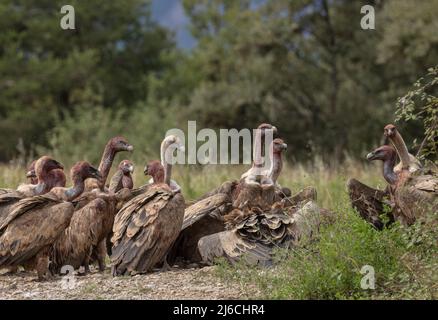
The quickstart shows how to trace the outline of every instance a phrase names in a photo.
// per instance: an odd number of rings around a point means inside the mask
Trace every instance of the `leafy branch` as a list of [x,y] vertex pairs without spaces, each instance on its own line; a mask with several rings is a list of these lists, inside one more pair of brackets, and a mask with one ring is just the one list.
[[404,120],[405,121],[421,121],[424,128],[424,138],[417,155],[422,159],[434,159],[434,162],[437,163],[436,157],[438,154],[438,66],[429,69],[426,75],[415,82],[413,90],[409,91],[406,95],[398,99],[396,109],[396,121]]

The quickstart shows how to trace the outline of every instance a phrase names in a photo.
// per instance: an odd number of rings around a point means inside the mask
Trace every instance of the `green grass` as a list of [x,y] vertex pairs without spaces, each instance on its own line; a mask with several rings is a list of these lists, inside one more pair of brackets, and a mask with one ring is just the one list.
[[[432,214],[428,223],[419,223],[408,229],[396,225],[390,229],[380,232],[373,229],[358,216],[350,206],[344,182],[351,176],[373,187],[384,188],[385,183],[381,177],[380,168],[377,164],[365,165],[358,162],[348,161],[342,166],[333,166],[329,168],[317,160],[307,165],[286,165],[280,179],[280,185],[291,187],[294,193],[306,186],[317,187],[319,204],[338,213],[335,224],[322,228],[319,240],[306,247],[286,252],[280,250],[277,254],[278,263],[273,268],[265,269],[239,264],[232,266],[219,260],[215,269],[218,276],[224,280],[240,283],[243,288],[256,291],[261,298],[278,299],[436,299],[438,295],[438,256],[436,239],[438,239],[437,214]],[[193,199],[218,186],[225,181],[238,178],[248,168],[244,166],[175,166],[174,178],[182,187],[184,195],[187,200]],[[23,181],[25,169],[16,165],[0,166],[0,187],[14,187]],[[360,283],[363,276],[360,271],[364,265],[374,266],[376,282],[376,290],[365,290],[361,288]],[[142,174],[144,164],[137,164],[134,180],[136,186],[144,184],[149,179]],[[248,296],[254,297],[253,292],[248,292]]]

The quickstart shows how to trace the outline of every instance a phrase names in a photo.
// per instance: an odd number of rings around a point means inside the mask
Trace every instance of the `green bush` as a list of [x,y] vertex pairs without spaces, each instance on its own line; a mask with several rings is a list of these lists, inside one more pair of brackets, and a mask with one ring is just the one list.
[[[438,297],[437,280],[437,251],[436,240],[438,235],[436,230],[437,214],[431,216],[427,222],[420,221],[410,228],[404,228],[397,224],[383,231],[376,231],[363,220],[346,204],[338,208],[339,216],[335,223],[322,229],[318,241],[304,248],[277,252],[278,263],[271,269],[263,270],[259,268],[249,267],[241,263],[231,266],[219,260],[217,270],[220,277],[233,281],[237,281],[245,285],[254,284],[262,298],[277,299],[404,299],[431,299]],[[375,271],[375,289],[361,289],[361,280],[364,275],[360,272],[364,265],[371,265]]]

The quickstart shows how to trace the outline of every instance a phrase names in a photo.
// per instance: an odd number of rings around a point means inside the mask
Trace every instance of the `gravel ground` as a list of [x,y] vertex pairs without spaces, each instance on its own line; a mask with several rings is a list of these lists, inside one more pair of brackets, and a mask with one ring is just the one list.
[[241,289],[236,284],[223,283],[220,279],[213,275],[213,267],[203,267],[205,268],[180,269],[164,272],[156,272],[144,275],[129,276],[113,278],[108,268],[103,274],[93,270],[88,276],[57,277],[52,280],[44,282],[37,282],[35,273],[23,271],[13,275],[8,275],[0,271],[0,299],[243,299],[247,298]]

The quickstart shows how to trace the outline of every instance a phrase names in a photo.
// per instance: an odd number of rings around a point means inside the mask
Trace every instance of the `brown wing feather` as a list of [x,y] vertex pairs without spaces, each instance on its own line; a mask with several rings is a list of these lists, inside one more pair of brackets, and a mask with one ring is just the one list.
[[14,204],[11,211],[7,214],[3,215],[0,219],[0,234],[3,229],[7,227],[10,222],[17,218],[21,215],[37,209],[46,207],[46,206],[55,204],[60,203],[57,197],[50,193],[43,195],[30,197],[22,199],[15,203]]
[[123,174],[122,170],[117,170],[112,177],[110,181],[109,187],[109,191],[116,192],[120,190],[123,186],[122,182],[123,180]]
[[113,230],[114,234],[112,239],[113,245],[111,259],[114,275],[128,274],[133,271],[140,272],[145,272],[149,271],[158,263],[162,261],[168,250],[177,237],[181,229],[184,213],[184,199],[180,193],[173,195],[169,189],[157,188],[150,188],[145,194],[138,196],[130,201],[120,210],[116,216]]
[[[9,191],[11,192],[6,192],[0,195],[0,226],[2,226],[3,226],[7,223],[6,221],[8,218],[9,213],[12,211],[13,207],[19,200],[23,199],[24,195],[14,190]],[[0,233],[2,229],[2,228],[3,227],[0,227]]]
[[51,269],[57,273],[63,265],[72,265],[75,269],[79,268],[90,254],[93,247],[97,247],[99,243],[105,236],[105,227],[106,221],[111,217],[110,206],[111,204],[100,198],[96,198],[80,209],[75,211],[69,225],[62,234],[60,238],[54,244],[50,254],[52,262]]
[[49,201],[44,204],[40,203],[36,206],[23,206],[28,209],[19,208],[21,214],[16,214],[14,219],[10,221],[0,238],[0,265],[17,265],[22,264],[33,258],[42,250],[55,241],[69,224],[74,208],[72,204],[67,202],[55,202]]
[[260,243],[247,241],[248,240],[242,238],[236,231],[230,230],[225,231],[203,237],[198,241],[198,249],[203,263],[211,265],[219,257],[225,257],[229,262],[234,263],[243,258],[249,264],[270,265],[272,261],[272,249],[267,246]]
[[[379,230],[383,229],[384,224],[380,216],[385,213],[385,204],[389,204],[390,193],[389,192],[371,188],[354,179],[349,179],[347,183],[347,187],[352,207],[356,209],[362,218]],[[393,212],[388,212],[387,214],[390,222],[394,220]]]
[[218,193],[212,195],[197,202],[185,209],[184,220],[182,228],[183,230],[188,227],[192,225],[224,204],[229,203],[231,199],[229,194],[223,193]]

